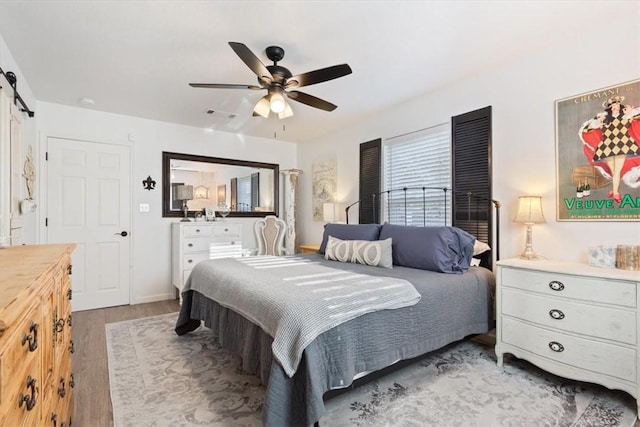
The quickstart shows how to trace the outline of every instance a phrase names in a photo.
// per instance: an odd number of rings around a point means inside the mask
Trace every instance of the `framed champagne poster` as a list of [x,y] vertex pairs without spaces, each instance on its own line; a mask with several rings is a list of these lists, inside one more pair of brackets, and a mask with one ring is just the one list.
[[556,101],[555,106],[556,129],[557,221],[636,221],[640,219],[640,79],[630,82],[589,92]]

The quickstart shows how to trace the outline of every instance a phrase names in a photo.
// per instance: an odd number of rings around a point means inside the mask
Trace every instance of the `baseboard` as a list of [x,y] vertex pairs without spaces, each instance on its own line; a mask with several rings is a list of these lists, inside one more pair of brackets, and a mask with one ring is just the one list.
[[164,294],[159,294],[150,296],[140,297],[135,298],[131,304],[132,305],[155,302],[167,300],[171,300],[176,299],[175,294],[171,293]]

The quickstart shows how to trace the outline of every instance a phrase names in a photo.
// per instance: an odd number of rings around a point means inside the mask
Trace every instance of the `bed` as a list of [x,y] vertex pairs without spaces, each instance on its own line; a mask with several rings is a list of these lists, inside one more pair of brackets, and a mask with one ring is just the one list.
[[[434,233],[436,238],[464,238],[468,247],[467,233],[459,227],[413,227],[386,223],[382,225],[333,224],[326,227],[320,252],[278,258],[274,257],[232,260],[206,260],[196,266],[183,291],[183,301],[175,330],[179,336],[196,329],[204,322],[222,346],[241,356],[243,370],[260,377],[268,389],[262,415],[264,426],[309,426],[317,423],[325,412],[323,398],[327,391],[349,387],[356,379],[404,360],[419,356],[469,336],[488,332],[492,327],[494,276],[490,269],[482,266],[459,265],[458,261],[437,266],[436,271],[416,267],[413,263],[424,263],[425,255],[416,256],[415,245]],[[312,340],[306,340],[299,359],[293,365],[283,362],[281,354],[275,351],[281,340],[269,326],[252,314],[251,310],[237,305],[237,301],[261,299],[248,288],[240,291],[244,297],[221,295],[218,289],[223,282],[245,286],[253,280],[258,288],[270,282],[271,272],[286,272],[285,276],[296,268],[301,272],[301,264],[336,276],[349,275],[408,284],[419,296],[417,300],[395,301],[397,307],[367,311],[326,328],[318,329]],[[325,254],[336,255],[332,251],[345,242],[369,241],[376,245],[389,239],[393,244],[393,268],[388,268],[326,259]],[[266,268],[252,272],[256,265],[269,265],[293,263],[293,268]],[[428,246],[438,247],[434,240]],[[414,239],[407,246],[402,243]],[[372,231],[377,226],[377,234]]]

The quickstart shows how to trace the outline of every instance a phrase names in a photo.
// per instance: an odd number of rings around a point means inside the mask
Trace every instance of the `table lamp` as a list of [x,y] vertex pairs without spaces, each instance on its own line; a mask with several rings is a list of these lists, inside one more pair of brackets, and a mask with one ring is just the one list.
[[194,196],[193,195],[193,185],[177,185],[175,188],[174,199],[182,201],[182,210],[184,213],[184,217],[180,222],[192,222],[188,217],[188,206],[187,204],[188,200],[193,200]]
[[538,259],[538,257],[535,253],[532,246],[532,225],[536,223],[544,223],[545,219],[543,215],[541,200],[541,196],[519,196],[518,210],[514,222],[524,223],[527,227],[526,236],[526,242],[524,252],[520,254],[520,258],[530,260]]

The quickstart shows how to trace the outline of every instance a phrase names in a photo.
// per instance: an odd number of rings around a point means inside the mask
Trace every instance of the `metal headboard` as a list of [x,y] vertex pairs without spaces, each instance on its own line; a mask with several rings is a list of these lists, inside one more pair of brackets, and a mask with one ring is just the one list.
[[[380,213],[381,202],[385,196],[389,204],[393,194],[401,192],[404,205],[404,223],[407,224],[408,200],[406,195],[410,192],[422,192],[422,205],[423,225],[427,225],[427,201],[433,199],[434,195],[441,194],[444,205],[443,225],[453,225],[479,237],[479,228],[486,228],[486,237],[479,240],[485,241],[492,248],[491,252],[481,256],[481,265],[492,269],[491,253],[495,254],[495,261],[499,260],[500,203],[499,201],[467,191],[456,190],[444,187],[404,187],[371,194],[374,223],[381,223]],[[349,223],[349,212],[350,208],[360,203],[361,199],[345,207],[346,222]],[[495,242],[493,236],[492,213],[495,213]],[[450,218],[445,214],[450,206],[452,210],[451,224],[448,223]],[[391,222],[390,211],[387,211],[386,222]]]

